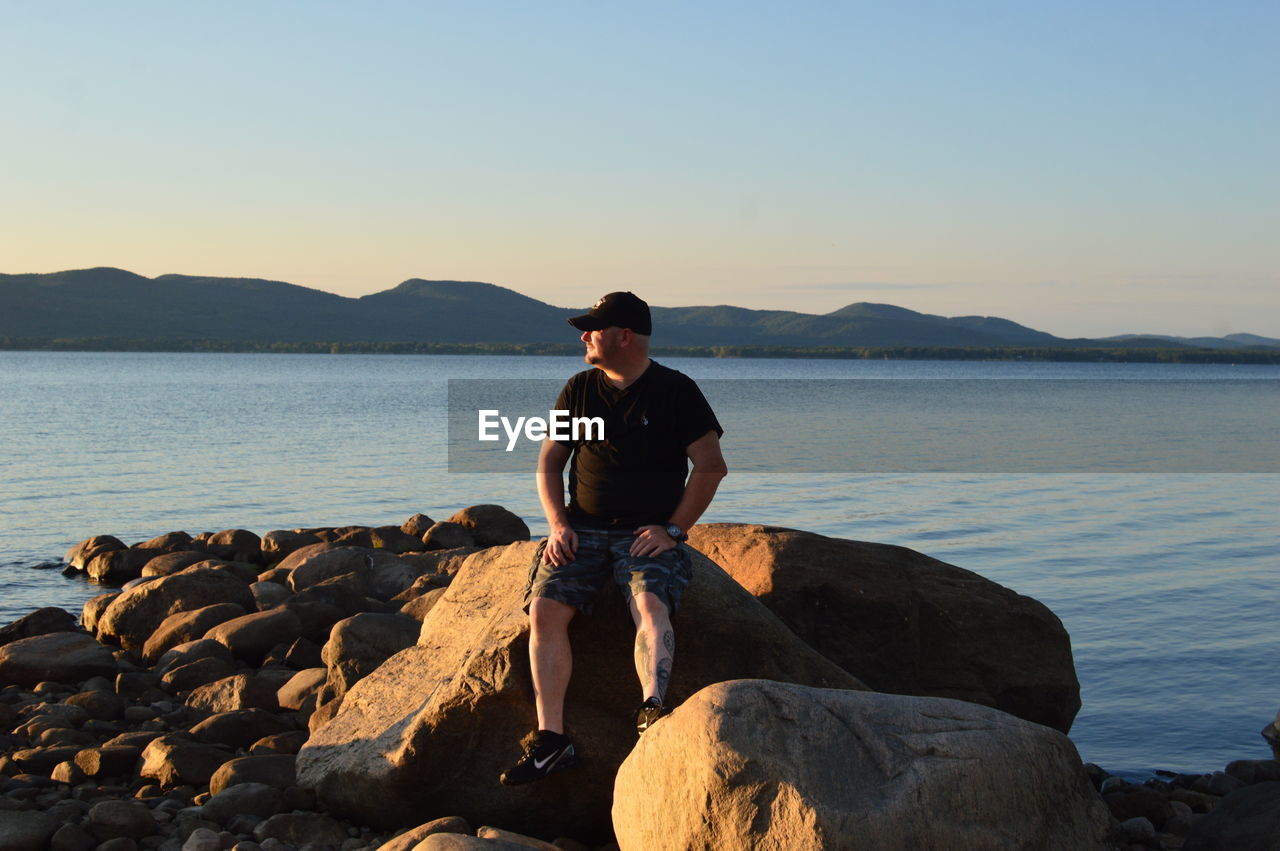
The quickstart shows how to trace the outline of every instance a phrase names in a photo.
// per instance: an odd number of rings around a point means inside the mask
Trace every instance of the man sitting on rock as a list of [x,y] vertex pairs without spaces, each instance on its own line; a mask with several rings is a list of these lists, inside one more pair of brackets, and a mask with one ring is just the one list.
[[[555,408],[576,417],[602,418],[604,439],[544,440],[537,469],[538,492],[551,532],[538,549],[526,595],[531,627],[530,658],[539,730],[519,761],[500,776],[508,786],[531,782],[576,763],[573,745],[564,733],[563,708],[572,665],[568,625],[577,610],[589,613],[596,593],[611,579],[621,587],[637,629],[634,659],[644,696],[634,722],[641,733],[661,715],[673,657],[674,639],[670,618],[692,573],[686,533],[707,508],[727,470],[718,442],[723,429],[693,379],[650,360],[648,354],[651,320],[648,304],[630,292],[615,292],[602,297],[588,313],[567,320],[582,333],[586,361],[595,368],[573,375],[559,395]],[[564,502],[563,470],[571,457],[568,508]]]

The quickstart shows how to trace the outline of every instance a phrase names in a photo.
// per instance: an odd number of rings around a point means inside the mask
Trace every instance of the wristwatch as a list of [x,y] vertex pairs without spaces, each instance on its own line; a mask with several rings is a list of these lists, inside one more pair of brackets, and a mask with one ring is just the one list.
[[687,539],[687,535],[681,527],[673,523],[670,523],[665,526],[665,533],[674,540],[678,542],[681,542]]

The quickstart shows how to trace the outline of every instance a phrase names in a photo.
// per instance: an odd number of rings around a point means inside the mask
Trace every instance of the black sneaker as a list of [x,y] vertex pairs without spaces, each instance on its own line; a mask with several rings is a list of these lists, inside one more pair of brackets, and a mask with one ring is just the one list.
[[635,720],[637,735],[643,734],[660,717],[665,714],[665,709],[661,701],[656,696],[646,700],[637,711]]
[[501,774],[500,782],[505,785],[519,785],[542,779],[552,772],[574,766],[577,760],[573,746],[567,736],[542,729],[536,735],[533,741],[527,746],[523,755],[514,766]]

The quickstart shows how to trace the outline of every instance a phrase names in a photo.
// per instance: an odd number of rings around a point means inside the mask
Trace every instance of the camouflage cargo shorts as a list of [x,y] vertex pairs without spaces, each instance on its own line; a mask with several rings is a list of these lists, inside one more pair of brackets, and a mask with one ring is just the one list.
[[547,543],[545,539],[539,545],[530,568],[525,595],[526,610],[534,597],[546,597],[572,606],[589,615],[595,595],[611,579],[620,586],[626,599],[643,592],[654,593],[673,614],[678,607],[681,596],[691,577],[691,560],[687,545],[682,543],[673,549],[653,556],[633,556],[629,550],[636,537],[631,530],[600,530],[575,527],[579,542],[575,561],[559,566],[542,563],[542,555]]

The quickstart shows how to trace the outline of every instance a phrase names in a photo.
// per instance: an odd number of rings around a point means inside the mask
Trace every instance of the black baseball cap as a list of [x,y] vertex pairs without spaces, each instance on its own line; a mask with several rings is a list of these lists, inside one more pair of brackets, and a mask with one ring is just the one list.
[[588,313],[568,319],[569,324],[581,331],[596,331],[613,326],[631,329],[634,333],[646,336],[651,336],[652,325],[649,307],[646,302],[630,292],[613,292],[604,296],[595,303]]

